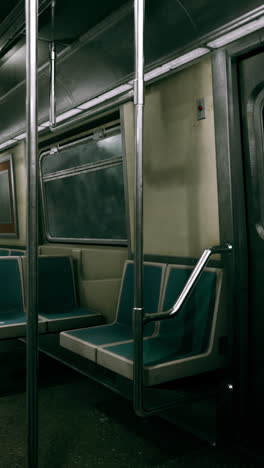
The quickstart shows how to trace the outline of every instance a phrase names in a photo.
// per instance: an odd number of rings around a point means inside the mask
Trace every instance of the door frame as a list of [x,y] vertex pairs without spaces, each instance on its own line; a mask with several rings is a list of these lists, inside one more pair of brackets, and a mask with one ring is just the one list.
[[245,38],[239,40],[222,49],[216,50],[212,56],[213,93],[214,103],[216,157],[218,188],[220,242],[230,242],[233,246],[233,251],[231,257],[222,259],[228,278],[228,313],[232,316],[231,331],[233,339],[231,354],[231,373],[228,387],[232,392],[234,429],[237,437],[242,438],[246,435],[248,394],[248,264],[248,253],[245,198],[245,187],[243,170],[242,131],[240,123],[240,112],[238,74],[238,61],[250,54],[262,49],[264,44],[264,33],[259,31]]

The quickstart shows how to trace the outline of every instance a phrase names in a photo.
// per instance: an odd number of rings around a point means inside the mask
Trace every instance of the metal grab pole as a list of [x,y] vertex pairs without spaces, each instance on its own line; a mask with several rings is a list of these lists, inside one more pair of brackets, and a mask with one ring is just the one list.
[[37,96],[38,90],[37,67],[37,45],[38,23],[38,0],[25,0],[26,14],[26,101],[27,148],[26,150],[27,156],[27,182],[28,186],[27,201],[28,212],[27,215],[27,270],[26,268],[27,284],[27,468],[38,468],[38,392],[37,379],[38,357],[38,293],[37,287],[38,223],[38,185],[37,170],[38,166],[37,161],[38,154],[37,115]]
[[50,108],[49,110],[50,128],[53,129],[56,127],[56,96],[55,92],[56,76],[56,46],[54,38],[55,16],[55,10],[56,0],[52,0],[51,7],[51,42],[49,43],[50,63],[50,82],[49,86],[50,94]]
[[135,149],[136,169],[135,192],[135,224],[134,247],[135,276],[134,283],[134,309],[133,313],[134,333],[134,374],[133,378],[134,382],[133,394],[134,408],[135,412],[138,413],[138,402],[142,400],[141,396],[143,387],[143,318],[144,311],[143,296],[143,153],[144,109],[144,30],[145,0],[134,0],[134,7],[135,35],[135,69],[134,94],[135,116]]

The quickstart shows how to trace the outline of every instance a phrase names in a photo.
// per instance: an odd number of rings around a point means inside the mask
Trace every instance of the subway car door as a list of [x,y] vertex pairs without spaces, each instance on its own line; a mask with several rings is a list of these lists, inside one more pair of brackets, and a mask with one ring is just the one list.
[[248,415],[256,429],[256,423],[263,423],[264,411],[264,52],[258,52],[257,54],[243,59],[239,65],[240,99],[241,112],[244,172],[246,196],[246,209],[248,248],[248,266],[248,298],[248,309],[249,313],[248,320],[249,368],[248,393]]

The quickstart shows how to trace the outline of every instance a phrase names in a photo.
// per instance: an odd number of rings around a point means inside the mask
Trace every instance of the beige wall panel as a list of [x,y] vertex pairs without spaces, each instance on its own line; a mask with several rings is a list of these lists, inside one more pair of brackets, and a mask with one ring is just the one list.
[[133,224],[134,216],[134,174],[135,170],[134,159],[135,155],[134,148],[134,107],[132,103],[133,102],[129,102],[123,106],[123,128],[125,145],[126,159],[127,170],[128,188],[127,186],[128,192],[129,216],[130,222],[131,248],[133,248],[134,228],[134,222]]
[[64,256],[70,255],[76,257],[80,257],[81,253],[81,251],[80,247],[76,249],[71,246],[67,247],[66,247],[59,245],[53,244],[55,245],[41,245],[39,248],[39,253],[42,255],[55,255],[53,256],[60,255]]
[[79,290],[80,298],[80,302],[85,305],[88,309],[98,312],[102,313],[107,323],[111,323],[115,319],[117,302],[118,302],[119,293],[121,281],[121,278],[117,278],[115,279],[102,280],[86,281],[81,281]]
[[44,255],[70,255],[75,259],[80,261],[79,272],[83,280],[95,280],[115,278],[121,277],[124,264],[128,256],[128,252],[126,248],[103,246],[104,247],[92,246],[87,247],[79,246],[63,246],[53,244],[55,245],[42,245],[40,248],[40,253]]
[[5,152],[1,153],[1,157],[12,153],[13,157],[14,169],[15,181],[16,199],[17,213],[19,233],[19,237],[15,239],[9,238],[0,238],[0,244],[3,245],[26,246],[26,217],[27,195],[26,173],[25,156],[25,145],[23,141],[16,145],[16,146]]
[[[185,256],[199,256],[203,249],[217,243],[219,238],[217,187],[214,130],[211,64],[209,57],[192,66],[151,86],[146,89],[145,126],[144,181],[145,185],[144,200],[144,253],[151,254]],[[124,121],[128,166],[129,199],[132,237],[133,233],[134,149],[133,106],[130,102],[124,106]],[[196,99],[204,97],[206,101],[207,119],[197,121]]]
[[97,280],[115,278],[121,277],[124,264],[127,259],[127,249],[123,248],[108,247],[103,250],[96,249],[90,249],[92,248],[82,250],[82,262],[81,277],[86,280]]

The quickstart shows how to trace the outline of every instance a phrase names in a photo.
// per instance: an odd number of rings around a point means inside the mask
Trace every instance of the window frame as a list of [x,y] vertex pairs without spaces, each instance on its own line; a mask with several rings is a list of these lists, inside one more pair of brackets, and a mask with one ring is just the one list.
[[9,197],[11,214],[11,218],[10,222],[0,222],[0,238],[19,238],[18,224],[17,211],[17,206],[15,184],[15,178],[13,158],[13,154],[8,154],[0,157],[0,164],[6,165],[5,169],[1,169],[1,172],[7,172],[8,176],[9,192]]
[[[256,143],[256,150],[257,164],[259,168],[261,164],[261,171],[258,172],[258,185],[260,194],[259,201],[259,222],[257,222],[256,227],[258,233],[263,240],[264,236],[264,202],[263,197],[264,193],[263,189],[264,165],[264,89],[262,89],[261,93],[257,96],[255,108],[255,115]],[[261,230],[259,228],[261,223]]]
[[[85,244],[100,245],[128,246],[130,237],[129,226],[128,197],[127,171],[126,164],[126,158],[121,125],[118,124],[113,127],[99,128],[95,128],[94,132],[89,131],[88,135],[65,144],[53,146],[41,153],[39,159],[40,189],[43,231],[45,237],[48,242],[55,243]],[[122,164],[123,168],[124,199],[125,209],[125,220],[127,235],[127,239],[116,239],[106,238],[102,239],[83,237],[84,238],[61,237],[55,237],[50,234],[48,219],[48,209],[44,186],[46,181],[56,180],[70,175],[74,176],[82,173],[86,173],[105,169],[116,166]],[[56,152],[77,146],[86,142],[103,139],[120,134],[121,139],[122,151],[122,156],[113,157],[108,160],[104,160],[85,164],[81,166],[74,166],[70,169],[66,169],[45,175],[43,175],[42,164],[44,158]]]
[[264,204],[263,197],[264,193],[263,189],[264,167],[264,87],[260,90],[257,88],[251,98],[247,105],[249,138],[249,144],[251,148],[251,157],[253,161],[254,173],[252,173],[252,177],[256,182],[255,196],[253,200],[253,211],[255,219],[255,226],[259,236],[264,240]]

